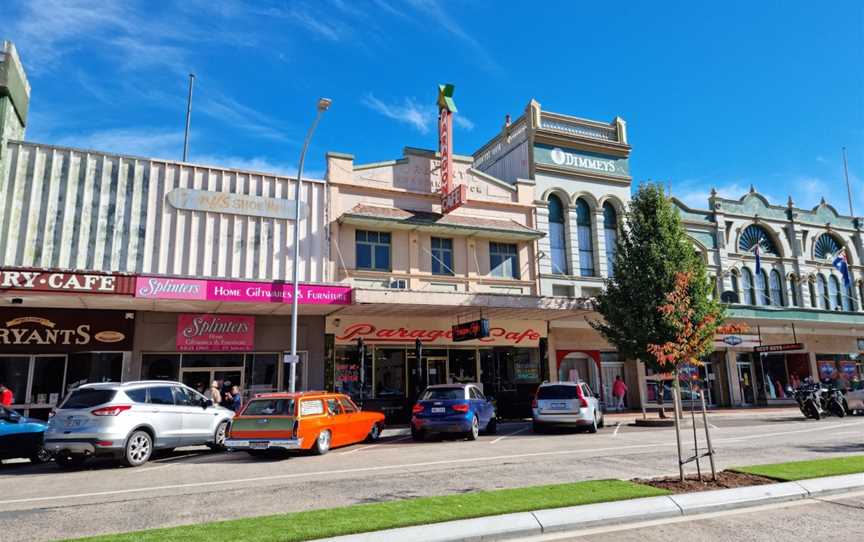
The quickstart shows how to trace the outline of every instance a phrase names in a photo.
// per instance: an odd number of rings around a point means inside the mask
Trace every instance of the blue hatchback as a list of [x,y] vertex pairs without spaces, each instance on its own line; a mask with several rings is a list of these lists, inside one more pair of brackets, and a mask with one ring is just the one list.
[[422,440],[428,433],[456,433],[465,434],[469,440],[476,440],[481,430],[491,434],[497,431],[497,419],[494,405],[491,399],[487,399],[476,384],[451,384],[430,386],[421,395],[414,407],[411,423],[411,434],[414,440]]
[[46,424],[40,420],[25,417],[6,407],[0,405],[0,459],[28,458],[35,463],[40,463],[50,460],[51,456],[43,449],[43,441]]

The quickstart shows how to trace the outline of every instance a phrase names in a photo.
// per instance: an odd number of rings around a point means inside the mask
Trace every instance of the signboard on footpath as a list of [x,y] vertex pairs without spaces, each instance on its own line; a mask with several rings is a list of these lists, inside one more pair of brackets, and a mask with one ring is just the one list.
[[326,333],[334,335],[336,344],[356,344],[357,339],[362,338],[367,344],[405,344],[414,345],[416,340],[420,340],[423,346],[453,344],[457,342],[461,345],[473,345],[535,347],[539,345],[540,339],[546,337],[546,323],[542,321],[518,320],[493,320],[489,322],[488,336],[461,342],[453,337],[453,321],[445,318],[411,318],[409,323],[406,319],[345,316],[346,317],[328,317],[326,325]]
[[7,353],[64,353],[84,351],[127,351],[132,349],[134,329],[134,313],[122,311],[85,310],[67,309],[37,309],[0,309],[0,351]]
[[0,290],[7,290],[41,292],[103,294],[130,295],[134,293],[135,277],[131,275],[119,275],[111,274],[71,272],[30,269],[0,268]]
[[179,314],[177,321],[176,346],[178,351],[189,352],[220,352],[250,351],[254,350],[255,321],[254,316],[248,316],[217,314]]
[[[278,303],[291,303],[293,298],[293,288],[291,284],[279,282],[257,282],[189,279],[179,279],[164,277],[138,277],[135,283],[135,298],[154,299],[218,301],[257,303],[265,302]],[[299,288],[298,303],[309,305],[351,305],[351,287],[301,284]]]

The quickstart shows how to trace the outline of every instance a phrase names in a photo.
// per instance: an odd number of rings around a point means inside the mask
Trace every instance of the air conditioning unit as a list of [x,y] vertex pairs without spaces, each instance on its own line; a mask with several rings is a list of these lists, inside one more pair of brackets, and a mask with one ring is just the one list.
[[390,279],[387,287],[391,289],[407,289],[407,279]]

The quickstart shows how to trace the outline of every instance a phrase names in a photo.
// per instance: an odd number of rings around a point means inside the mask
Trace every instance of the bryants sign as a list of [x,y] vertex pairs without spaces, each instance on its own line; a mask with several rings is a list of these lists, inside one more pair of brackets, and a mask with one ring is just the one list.
[[9,353],[25,352],[30,353],[64,353],[82,351],[118,351],[131,350],[134,330],[134,314],[120,311],[72,310],[32,309],[0,309],[0,352]]
[[214,352],[223,351],[245,351],[254,350],[254,342],[255,320],[253,316],[246,316],[211,314],[180,314],[178,318],[176,345],[178,351],[209,351]]
[[[361,337],[368,343],[400,343],[413,345],[418,338],[424,345],[434,345],[451,344],[459,340],[454,338],[451,323],[445,320],[423,319],[414,319],[411,325],[405,325],[397,320],[383,319],[358,320],[345,322],[346,318],[339,318],[339,327],[336,327],[336,318],[328,320],[328,333],[333,333],[338,344],[353,344]],[[490,324],[488,336],[463,343],[468,344],[498,346],[519,346],[523,347],[538,346],[540,338],[545,336],[545,326],[543,322],[509,321],[501,321]]]

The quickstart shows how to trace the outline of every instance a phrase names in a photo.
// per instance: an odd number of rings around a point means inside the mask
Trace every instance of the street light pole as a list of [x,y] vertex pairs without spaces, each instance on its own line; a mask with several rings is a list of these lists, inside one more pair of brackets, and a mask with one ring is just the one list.
[[318,99],[316,116],[305,138],[300,157],[296,183],[293,245],[293,287],[291,319],[291,345],[290,380],[290,392],[296,392],[297,343],[298,319],[299,277],[299,241],[302,177],[303,167],[308,146],[322,115],[331,105],[332,100],[325,98]]

